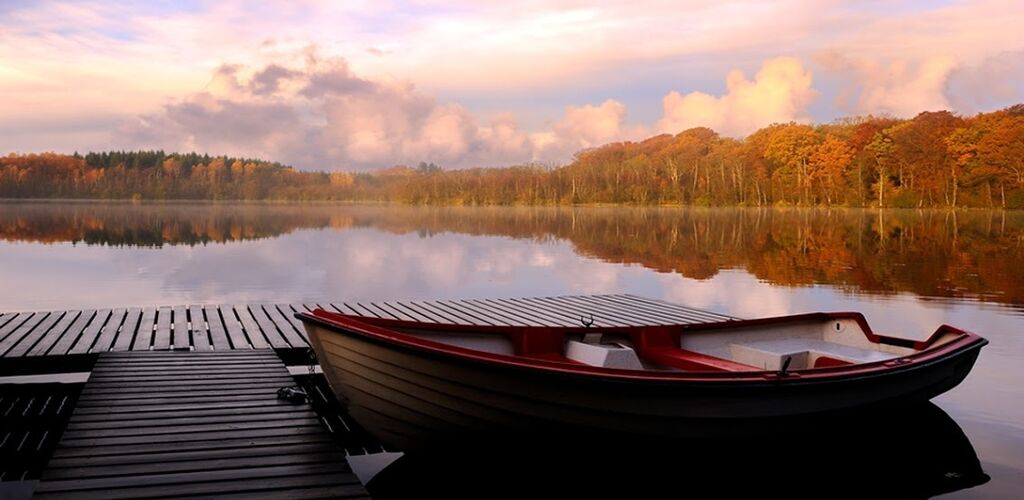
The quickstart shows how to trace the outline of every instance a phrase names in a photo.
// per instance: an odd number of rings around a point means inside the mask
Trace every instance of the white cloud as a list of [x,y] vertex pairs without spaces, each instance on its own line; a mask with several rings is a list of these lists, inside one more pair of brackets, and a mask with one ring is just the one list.
[[954,58],[947,56],[931,56],[915,64],[905,60],[895,60],[884,63],[876,60],[854,59],[833,52],[818,59],[827,68],[849,82],[840,96],[840,105],[853,112],[860,113],[887,113],[899,116],[913,116],[922,111],[936,111],[952,108],[946,94],[948,80],[959,65]]
[[565,108],[563,118],[554,124],[551,131],[531,134],[531,141],[534,147],[534,157],[541,160],[557,162],[565,161],[578,151],[612,142],[642,138],[647,131],[641,126],[629,126],[626,122],[626,106],[611,98],[598,105],[569,106]]
[[408,83],[389,78],[373,80],[356,75],[342,58],[321,58],[314,49],[303,49],[302,65],[274,61],[257,66],[221,65],[203,90],[167,104],[161,112],[146,114],[123,125],[120,136],[135,146],[176,150],[189,149],[249,156],[256,155],[308,168],[329,169],[382,167],[400,163],[414,164],[420,161],[432,161],[446,166],[489,165],[526,161],[532,157],[532,143],[508,114],[481,125],[476,117],[456,103],[441,103]]
[[949,76],[946,88],[946,93],[954,109],[964,113],[975,113],[1003,107],[1010,103],[1024,102],[1024,49],[1013,52],[1004,52],[991,56],[976,64],[960,64]]
[[748,80],[739,69],[731,71],[727,78],[727,92],[719,98],[702,92],[694,92],[684,95],[674,91],[663,97],[663,116],[657,125],[658,131],[674,133],[697,126],[709,127],[723,134],[740,136],[748,134],[759,128],[776,122],[801,121],[807,120],[806,109],[818,93],[812,86],[812,75],[797,59],[785,57],[766,60],[752,81]]
[[120,137],[133,147],[204,151],[269,158],[305,168],[328,169],[374,168],[430,161],[449,167],[505,165],[533,161],[563,162],[578,150],[618,140],[639,138],[645,133],[641,127],[630,127],[625,123],[626,109],[622,103],[610,99],[598,105],[568,106],[549,132],[529,133],[521,130],[513,115],[505,113],[484,121],[455,102],[439,102],[410,83],[391,78],[369,79],[355,74],[344,59],[320,57],[314,48],[301,49],[301,66],[274,60],[254,67],[235,64],[218,66],[204,89],[166,105],[162,111],[130,120],[122,127]]

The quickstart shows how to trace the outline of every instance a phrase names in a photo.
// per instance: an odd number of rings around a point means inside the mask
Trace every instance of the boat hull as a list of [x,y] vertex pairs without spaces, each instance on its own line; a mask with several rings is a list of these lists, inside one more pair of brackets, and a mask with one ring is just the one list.
[[927,401],[959,384],[971,370],[983,343],[972,344],[927,361],[877,371],[812,379],[793,377],[766,377],[760,380],[642,380],[593,376],[496,364],[400,345],[337,326],[304,319],[309,337],[331,386],[354,418],[389,447],[410,450],[485,440],[516,440],[555,435],[639,439],[681,439],[777,430],[780,426],[799,425],[800,419],[879,406]]

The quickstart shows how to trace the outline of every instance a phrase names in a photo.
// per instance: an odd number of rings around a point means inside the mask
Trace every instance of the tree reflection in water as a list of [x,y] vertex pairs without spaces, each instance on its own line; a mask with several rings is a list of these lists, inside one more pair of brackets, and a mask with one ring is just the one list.
[[1024,213],[999,211],[754,209],[600,208],[453,208],[388,206],[216,204],[0,203],[0,240],[140,247],[226,243],[275,237],[303,229],[334,229],[370,228],[391,233],[417,233],[423,236],[441,233],[500,236],[541,241],[556,239],[570,242],[578,254],[614,263],[638,264],[654,270],[699,279],[708,279],[724,269],[740,268],[773,285],[796,286],[825,284],[860,293],[883,294],[910,292],[923,297],[970,298],[1010,305],[1024,305]]

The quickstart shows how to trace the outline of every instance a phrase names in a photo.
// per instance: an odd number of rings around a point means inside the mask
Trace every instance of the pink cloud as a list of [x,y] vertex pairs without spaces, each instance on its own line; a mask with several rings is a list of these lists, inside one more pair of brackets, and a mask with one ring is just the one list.
[[912,116],[922,111],[949,110],[951,106],[946,94],[948,79],[959,64],[954,58],[945,56],[932,56],[916,63],[898,59],[883,63],[876,60],[856,59],[833,52],[819,57],[819,61],[825,68],[845,82],[843,91],[839,97],[839,104],[850,113],[885,113],[900,116]]
[[812,74],[795,58],[775,58],[765,62],[752,81],[747,79],[739,70],[730,71],[726,81],[727,92],[717,97],[701,92],[694,92],[684,95],[674,91],[663,97],[663,116],[657,124],[657,130],[673,134],[689,128],[701,126],[709,127],[724,134],[741,136],[772,123],[807,120],[807,107],[818,94],[812,86]]
[[122,126],[120,135],[135,147],[163,148],[170,150],[193,149],[244,155],[258,155],[303,167],[329,170],[384,167],[394,164],[430,161],[451,167],[505,164],[530,160],[534,145],[511,116],[503,115],[485,124],[457,103],[441,103],[412,84],[388,78],[368,79],[355,74],[344,59],[320,57],[306,48],[304,64],[286,66],[276,62],[261,66],[223,65],[217,68],[205,89],[169,103],[162,110],[128,121]]

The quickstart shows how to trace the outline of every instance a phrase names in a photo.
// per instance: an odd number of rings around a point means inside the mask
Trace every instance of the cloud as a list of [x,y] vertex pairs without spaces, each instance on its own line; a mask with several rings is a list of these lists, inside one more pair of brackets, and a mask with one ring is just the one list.
[[579,107],[567,107],[565,116],[555,127],[555,135],[565,141],[577,141],[578,147],[588,147],[611,141],[621,137],[624,128],[625,106],[621,103],[612,99],[608,99],[599,106],[587,105]]
[[1000,108],[1024,101],[1024,50],[993,55],[974,65],[960,65],[950,72],[945,91],[947,98],[956,110],[966,113],[971,113]]
[[748,80],[740,70],[731,70],[726,81],[727,91],[725,95],[717,97],[701,92],[694,92],[684,95],[674,91],[663,97],[663,116],[656,125],[661,132],[676,133],[692,127],[705,126],[727,135],[743,136],[774,122],[804,121],[809,119],[806,114],[807,108],[818,93],[812,86],[812,75],[796,58],[781,57],[765,61],[753,80]]
[[569,106],[565,108],[564,115],[553,127],[551,131],[532,134],[531,140],[535,150],[535,158],[548,161],[564,161],[574,153],[583,149],[599,146],[611,142],[640,139],[647,131],[641,126],[628,126],[626,122],[626,106],[611,98],[598,105]]
[[301,49],[300,65],[271,61],[255,67],[227,63],[216,68],[204,89],[169,103],[162,110],[130,120],[121,127],[119,137],[133,147],[207,151],[215,153],[265,157],[307,169],[368,169],[430,161],[449,167],[509,165],[534,161],[564,162],[576,151],[610,142],[643,137],[645,129],[625,124],[626,107],[612,98],[597,105],[567,106],[563,115],[548,131],[529,133],[521,129],[512,113],[499,113],[485,120],[454,102],[441,102],[411,83],[391,78],[367,78],[354,73],[345,59],[320,57],[315,48]]
[[898,116],[913,116],[922,111],[937,111],[951,108],[951,104],[945,93],[949,79],[959,65],[954,57],[938,55],[927,57],[915,63],[900,59],[884,62],[872,59],[855,59],[833,51],[817,58],[822,65],[846,83],[838,97],[838,105],[851,112],[862,113],[886,113]]
[[276,64],[270,64],[260,71],[253,75],[250,84],[252,92],[256,94],[263,95],[276,93],[279,89],[281,82],[296,76],[294,71]]
[[[700,122],[734,135],[749,131],[753,123],[803,118],[809,112],[822,122],[849,111],[907,110],[914,102],[931,107],[945,102],[961,113],[993,109],[1021,99],[1022,72],[1004,70],[1024,48],[1019,32],[1024,16],[1016,0],[975,0],[959,2],[823,2],[784,0],[779,2],[642,0],[625,4],[582,2],[290,2],[118,2],[0,2],[0,94],[15,97],[0,100],[0,152],[43,150],[63,151],[130,147],[121,134],[133,130],[112,128],[110,123],[142,115],[149,124],[162,120],[168,106],[201,100],[197,88],[225,103],[204,104],[209,115],[220,109],[285,111],[299,129],[275,132],[274,144],[245,143],[260,147],[245,154],[288,153],[274,158],[309,167],[362,166],[344,152],[371,159],[373,151],[426,152],[447,158],[445,166],[566,160],[579,145],[593,143],[599,128],[571,137],[555,129],[563,122],[572,129],[565,106],[597,112],[610,128],[619,127],[617,140],[630,139],[640,129],[625,122],[626,113],[604,104],[609,98],[629,111],[628,119],[675,130]],[[356,107],[357,97],[385,93],[395,82],[377,75],[394,75],[417,84],[411,92],[434,102],[438,110],[407,109],[388,118],[395,120],[357,144],[319,144],[332,134],[325,128],[328,100]],[[825,47],[856,61],[873,61],[874,69],[859,64],[824,73],[814,66],[814,81],[829,98],[805,110],[799,85],[802,72],[776,74],[793,101],[769,93],[769,81],[736,73],[739,91],[687,93],[714,85],[727,71],[784,54],[797,56],[805,67]],[[188,128],[167,122],[172,131],[147,130],[149,138],[191,136],[194,144],[223,144],[218,138],[189,134]],[[834,89],[846,83],[844,108],[833,105]],[[235,63],[214,79],[210,77],[223,62]],[[302,50],[311,45],[340,60]],[[957,61],[952,70],[931,57]],[[678,90],[659,105],[669,88]],[[406,89],[389,93],[398,100]],[[733,96],[752,95],[749,102]]]
[[253,68],[234,64],[217,67],[205,89],[165,105],[161,111],[143,115],[122,125],[120,136],[137,147],[163,148],[170,150],[190,149],[248,156],[257,155],[307,168],[328,169],[383,167],[399,163],[413,164],[420,161],[433,161],[446,166],[491,165],[529,160],[533,154],[533,144],[510,115],[499,115],[486,124],[456,103],[441,103],[410,83],[388,78],[370,79],[356,75],[343,58],[320,58],[314,49],[304,49],[301,66],[272,62]]
[[[203,90],[166,105],[161,112],[145,115],[123,127],[121,136],[137,147],[185,149],[270,158],[305,168],[328,169],[363,169],[431,161],[449,167],[504,165],[532,161],[559,163],[568,160],[575,152],[611,142],[640,139],[652,133],[649,127],[628,124],[626,105],[614,99],[564,108],[564,114],[548,130],[529,133],[521,129],[512,114],[500,114],[486,121],[454,102],[441,102],[407,82],[390,78],[371,79],[355,74],[344,59],[319,57],[315,48],[305,48],[302,66],[271,62],[252,68],[235,64],[219,65]],[[716,97],[698,92],[682,95],[674,91],[664,97],[664,115],[656,129],[675,132],[694,126],[708,126],[727,134],[742,135],[775,121],[805,120],[805,109],[816,94],[810,73],[795,59],[781,58],[767,60],[752,81],[736,70],[728,74],[726,95]]]

